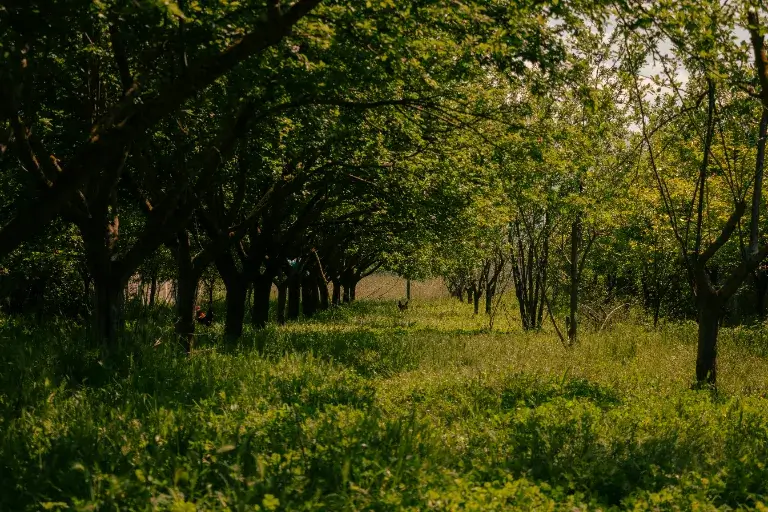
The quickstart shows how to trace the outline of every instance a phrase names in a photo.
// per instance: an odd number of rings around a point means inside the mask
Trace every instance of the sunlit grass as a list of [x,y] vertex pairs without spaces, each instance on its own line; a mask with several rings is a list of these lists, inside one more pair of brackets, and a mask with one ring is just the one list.
[[768,447],[768,369],[762,329],[724,329],[721,340],[718,392],[691,391],[695,354],[695,325],[670,323],[653,330],[635,311],[598,333],[585,327],[575,348],[565,348],[548,324],[541,332],[523,332],[511,304],[498,316],[492,331],[484,314],[472,315],[472,305],[445,298],[415,299],[406,313],[399,313],[395,301],[365,301],[324,312],[311,319],[255,332],[248,329],[240,347],[226,347],[220,343],[221,325],[200,331],[198,350],[187,358],[172,337],[167,309],[130,322],[122,357],[106,365],[86,346],[84,329],[62,321],[39,326],[19,319],[0,321],[0,477],[0,510],[153,510],[460,510],[554,510],[628,508],[670,510],[758,505],[766,492]]

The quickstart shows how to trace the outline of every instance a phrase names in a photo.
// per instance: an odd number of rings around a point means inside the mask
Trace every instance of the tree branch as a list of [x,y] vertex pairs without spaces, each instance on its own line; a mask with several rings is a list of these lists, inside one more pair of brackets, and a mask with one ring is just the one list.
[[716,254],[718,250],[726,244],[737,227],[740,219],[742,218],[746,210],[746,206],[744,202],[740,202],[736,204],[736,208],[729,218],[720,234],[716,240],[708,246],[704,252],[696,255],[696,263],[699,268],[703,268],[710,259]]
[[18,199],[14,205],[15,216],[0,230],[0,257],[7,255],[25,240],[45,229],[89,177],[101,172],[112,173],[116,169],[105,169],[115,151],[120,151],[134,139],[179,107],[200,90],[206,87],[247,58],[277,44],[301,18],[319,4],[320,0],[298,0],[277,21],[260,23],[248,34],[219,54],[204,59],[190,68],[188,74],[181,79],[173,80],[154,94],[136,101],[140,87],[135,87],[112,112],[93,127],[90,138],[77,150],[72,158],[64,167],[54,186],[36,200]]
[[110,39],[114,57],[123,91],[123,96],[128,95],[135,84],[131,74],[127,54],[121,34],[116,20],[110,24],[109,30],[110,34]]

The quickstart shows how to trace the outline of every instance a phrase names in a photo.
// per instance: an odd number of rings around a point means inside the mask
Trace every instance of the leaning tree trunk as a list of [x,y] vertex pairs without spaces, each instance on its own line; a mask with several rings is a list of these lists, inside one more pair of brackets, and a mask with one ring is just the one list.
[[698,385],[712,385],[716,384],[717,368],[717,344],[719,324],[721,313],[720,303],[717,296],[700,290],[701,295],[698,301],[698,339],[696,369],[696,377]]

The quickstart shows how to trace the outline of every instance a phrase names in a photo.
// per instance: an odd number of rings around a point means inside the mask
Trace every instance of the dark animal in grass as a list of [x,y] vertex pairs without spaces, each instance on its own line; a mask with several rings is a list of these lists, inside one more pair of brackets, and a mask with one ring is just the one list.
[[410,300],[411,299],[409,299],[404,302],[404,303],[399,300],[398,301],[398,308],[401,313],[406,311],[408,308],[408,304]]
[[196,318],[197,322],[203,325],[210,326],[214,319],[214,315],[212,309],[206,312],[202,311],[198,305],[197,307],[196,314]]

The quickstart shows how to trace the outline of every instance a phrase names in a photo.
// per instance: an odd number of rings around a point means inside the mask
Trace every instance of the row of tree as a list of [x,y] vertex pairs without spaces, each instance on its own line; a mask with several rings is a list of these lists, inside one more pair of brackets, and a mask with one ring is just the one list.
[[[474,301],[476,314],[484,295],[486,312],[492,314],[494,295],[502,280],[514,290],[523,329],[538,329],[549,316],[559,336],[569,345],[576,343],[581,318],[601,327],[626,302],[643,304],[657,324],[661,316],[696,319],[699,325],[696,379],[703,384],[716,383],[718,329],[725,322],[742,323],[765,319],[768,286],[765,201],[763,197],[766,130],[768,126],[768,59],[761,21],[767,13],[750,3],[694,2],[629,2],[633,15],[619,8],[615,23],[593,37],[582,34],[568,45],[576,58],[564,84],[551,83],[529,99],[524,129],[507,139],[494,133],[495,149],[488,153],[486,163],[500,179],[490,195],[486,193],[463,246],[450,248],[442,270],[453,296]],[[532,71],[524,93],[535,89],[538,77]]]
[[427,1],[402,6],[386,0],[356,5],[318,0],[248,2],[40,0],[0,3],[0,181],[0,287],[7,309],[76,312],[87,302],[94,340],[108,357],[122,331],[125,287],[139,274],[152,288],[167,278],[176,281],[177,332],[192,349],[199,282],[215,271],[227,291],[226,334],[231,341],[241,337],[248,302],[254,326],[268,323],[271,286],[278,287],[278,320],[339,302],[354,300],[356,282],[381,267],[411,278],[442,274],[453,293],[492,313],[495,299],[511,285],[524,329],[538,329],[549,316],[564,341],[576,344],[580,321],[597,302],[640,300],[653,316],[694,317],[699,321],[697,381],[715,383],[718,325],[764,315],[768,276],[759,266],[768,253],[762,191],[768,100],[768,65],[762,27],[763,9],[746,1],[722,5],[718,0],[585,2]]

